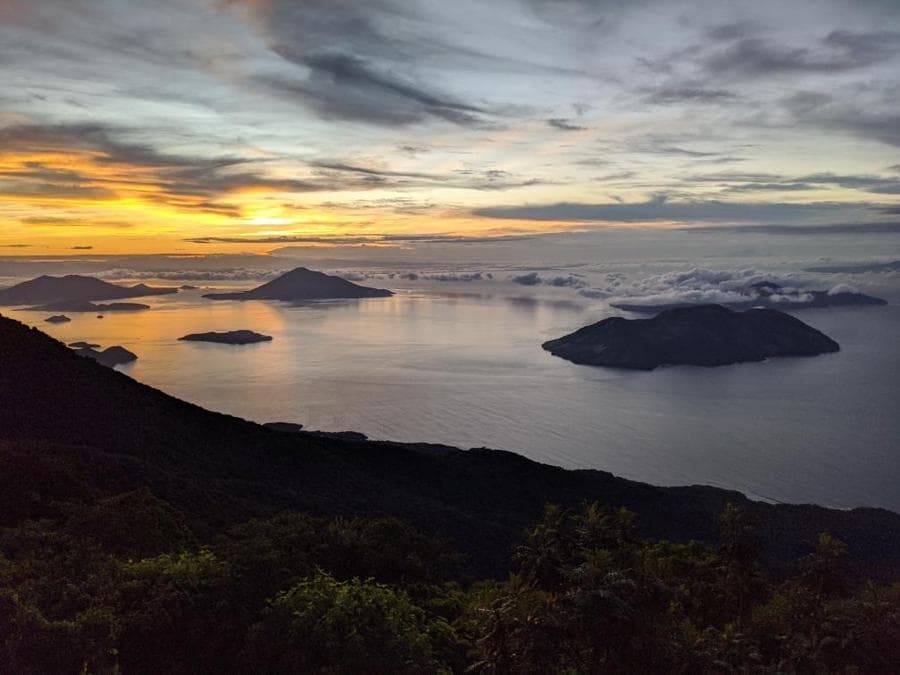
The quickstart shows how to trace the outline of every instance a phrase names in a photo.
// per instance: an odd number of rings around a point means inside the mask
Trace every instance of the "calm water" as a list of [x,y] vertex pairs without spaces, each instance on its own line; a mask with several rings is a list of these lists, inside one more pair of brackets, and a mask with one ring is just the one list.
[[[296,421],[310,428],[360,431],[374,438],[447,443],[463,447],[484,446],[513,450],[540,461],[563,466],[601,468],[626,477],[665,485],[702,483],[737,489],[758,498],[846,507],[868,504],[900,510],[900,391],[899,307],[804,311],[798,316],[838,340],[844,349],[837,354],[710,369],[678,366],[646,373],[577,366],[544,353],[540,343],[610,314],[604,306],[493,295],[405,292],[393,298],[299,306],[260,302],[208,302],[194,291],[151,300],[153,311],[106,316],[74,315],[72,323],[56,326],[43,323],[44,316],[22,311],[10,313],[68,342],[78,340],[124,345],[139,354],[140,361],[122,370],[139,380],[204,407],[259,421]],[[243,347],[179,342],[176,338],[189,332],[249,328],[275,336],[274,342]]]

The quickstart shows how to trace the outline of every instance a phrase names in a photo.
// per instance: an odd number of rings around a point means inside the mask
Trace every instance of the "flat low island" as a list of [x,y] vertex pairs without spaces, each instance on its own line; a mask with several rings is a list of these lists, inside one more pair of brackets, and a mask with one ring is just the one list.
[[268,342],[273,340],[272,336],[265,335],[249,330],[234,330],[236,331],[195,333],[184,336],[178,339],[182,341],[201,342],[205,342],[234,345],[243,345],[264,342]]

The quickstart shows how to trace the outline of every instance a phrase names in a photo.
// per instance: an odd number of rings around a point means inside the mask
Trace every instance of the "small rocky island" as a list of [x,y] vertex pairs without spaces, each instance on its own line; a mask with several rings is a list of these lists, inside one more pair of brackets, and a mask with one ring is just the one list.
[[268,342],[273,340],[272,336],[265,335],[248,330],[234,330],[236,331],[195,333],[183,336],[179,340],[184,341],[207,342],[234,345],[243,345],[264,342]]
[[72,349],[74,352],[80,356],[91,359],[105,366],[111,367],[128,364],[138,359],[137,355],[120,346],[113,346],[101,351],[93,347],[87,346]]
[[54,315],[45,319],[45,322],[54,324],[61,323],[66,323],[71,322],[70,318],[64,315]]
[[578,364],[645,370],[652,370],[661,365],[685,365],[718,366],[782,356],[811,356],[840,350],[838,343],[814,328],[787,314],[774,309],[753,309],[737,312],[716,304],[665,310],[653,318],[629,320],[621,317],[609,318],[542,345],[550,353]]
[[293,301],[386,297],[393,296],[393,291],[362,286],[336,276],[329,275],[303,267],[299,267],[273,280],[254,289],[236,292],[204,294],[204,298],[219,300],[270,300]]

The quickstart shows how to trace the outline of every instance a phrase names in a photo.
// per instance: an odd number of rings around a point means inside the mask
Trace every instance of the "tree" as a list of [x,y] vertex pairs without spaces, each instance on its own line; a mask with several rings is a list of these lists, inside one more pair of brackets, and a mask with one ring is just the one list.
[[244,665],[254,673],[413,673],[446,671],[445,666],[436,660],[429,640],[428,629],[423,611],[412,604],[406,595],[385,585],[354,578],[348,581],[339,581],[327,573],[320,572],[274,597],[250,632],[244,654]]

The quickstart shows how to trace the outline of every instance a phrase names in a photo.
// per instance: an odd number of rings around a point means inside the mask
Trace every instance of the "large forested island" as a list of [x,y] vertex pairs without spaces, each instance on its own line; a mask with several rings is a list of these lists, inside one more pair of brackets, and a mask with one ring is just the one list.
[[814,328],[787,314],[773,309],[753,309],[739,313],[716,304],[664,310],[653,318],[631,320],[620,317],[612,317],[582,328],[568,335],[544,343],[543,348],[553,354],[578,364],[645,370],[652,370],[663,365],[685,365],[718,366],[785,356],[811,356],[840,350],[838,343]]
[[163,673],[230,672],[397,673],[448,672],[520,673],[593,672],[897,672],[900,668],[900,585],[900,531],[900,515],[879,509],[832,510],[810,505],[765,504],[712,487],[661,488],[621,479],[600,471],[569,471],[533,462],[508,452],[356,441],[273,430],[186,404],[91,361],[38,331],[0,316],[0,671],[12,673]]

